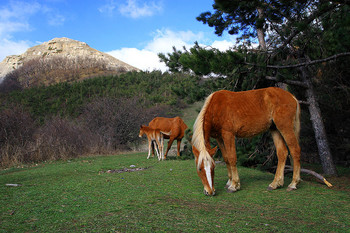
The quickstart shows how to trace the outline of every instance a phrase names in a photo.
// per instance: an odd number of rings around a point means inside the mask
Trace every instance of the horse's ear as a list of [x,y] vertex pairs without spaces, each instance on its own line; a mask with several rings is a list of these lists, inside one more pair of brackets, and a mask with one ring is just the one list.
[[212,156],[213,157],[217,150],[217,146],[215,146],[215,147],[211,149],[208,151],[211,157]]
[[192,146],[192,150],[194,155],[195,155],[196,158],[198,158],[200,153],[195,146]]

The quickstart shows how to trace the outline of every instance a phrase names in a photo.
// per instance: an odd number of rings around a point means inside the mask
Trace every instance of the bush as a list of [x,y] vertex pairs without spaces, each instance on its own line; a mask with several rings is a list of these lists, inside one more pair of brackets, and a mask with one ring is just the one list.
[[137,98],[128,99],[124,98],[115,99],[107,98],[98,98],[83,107],[82,113],[79,118],[80,120],[90,131],[95,133],[99,138],[99,148],[102,148],[107,151],[111,151],[121,149],[129,149],[130,145],[137,142],[139,140],[138,136],[140,125],[147,123],[152,119],[159,114],[164,116],[169,109],[167,106],[156,106],[148,109],[138,102]]
[[183,138],[182,142],[184,145],[183,151],[182,149],[180,156],[181,154],[180,159],[185,160],[190,159],[194,159],[194,155],[192,151],[192,147],[191,143],[193,132],[190,128],[186,129],[184,138]]
[[10,74],[3,78],[3,79],[0,83],[0,93],[4,93],[5,94],[9,93],[13,91],[18,91],[22,90],[22,88],[17,78],[18,77],[14,75],[13,76],[11,72]]
[[53,119],[49,120],[41,127],[37,131],[35,135],[35,148],[31,156],[31,161],[40,161],[51,160],[66,159],[76,157],[90,153],[94,152],[97,148],[97,144],[96,142],[97,138],[95,134],[94,134],[86,128],[66,119],[62,119],[58,117],[54,117]]
[[28,151],[33,140],[33,135],[37,126],[31,115],[20,107],[16,106],[11,107],[0,111],[0,164],[1,166],[5,166],[14,163],[22,163],[28,161]]

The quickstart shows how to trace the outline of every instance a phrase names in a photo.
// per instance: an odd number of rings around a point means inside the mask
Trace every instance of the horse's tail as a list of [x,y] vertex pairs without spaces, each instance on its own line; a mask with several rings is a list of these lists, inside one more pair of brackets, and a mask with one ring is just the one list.
[[209,104],[211,100],[214,93],[213,93],[207,97],[203,106],[194,124],[193,129],[192,144],[200,153],[198,159],[197,167],[198,169],[201,165],[203,161],[212,161],[212,157],[211,157],[206,149],[205,142],[203,126],[204,120],[204,116],[207,110]]
[[294,97],[295,100],[297,104],[296,113],[294,123],[294,132],[296,137],[299,143],[300,127],[301,129],[300,124],[300,105],[297,99]]

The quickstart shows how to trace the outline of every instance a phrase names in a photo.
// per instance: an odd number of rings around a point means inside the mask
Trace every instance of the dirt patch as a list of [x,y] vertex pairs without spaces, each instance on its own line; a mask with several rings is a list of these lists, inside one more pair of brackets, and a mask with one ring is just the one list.
[[145,167],[147,168],[127,168],[119,169],[115,169],[104,171],[100,171],[99,174],[104,173],[120,173],[129,172],[142,171],[147,169],[150,167]]

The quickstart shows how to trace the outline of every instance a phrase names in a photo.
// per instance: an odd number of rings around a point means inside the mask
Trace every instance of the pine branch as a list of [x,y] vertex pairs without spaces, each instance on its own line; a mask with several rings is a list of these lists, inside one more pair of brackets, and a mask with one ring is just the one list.
[[[317,11],[312,14],[307,18],[305,19],[305,23],[308,24],[309,24],[315,19],[319,17],[325,13],[334,9],[337,8],[337,4],[332,4],[334,5],[329,5],[329,6],[324,8],[323,10],[319,11]],[[283,43],[280,47],[281,48],[283,48],[289,44],[293,39],[296,36],[302,31],[298,29],[295,29]]]

